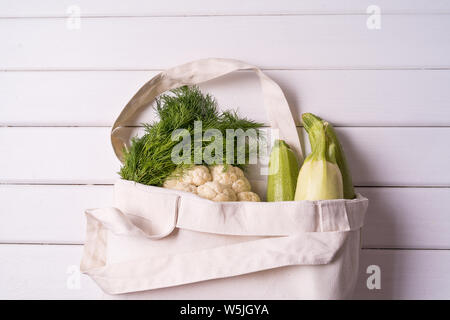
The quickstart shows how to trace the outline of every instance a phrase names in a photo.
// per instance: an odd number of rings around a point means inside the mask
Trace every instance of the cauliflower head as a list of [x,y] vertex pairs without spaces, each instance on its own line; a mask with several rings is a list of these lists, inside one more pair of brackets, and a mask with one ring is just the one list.
[[204,198],[216,201],[260,201],[259,197],[256,193],[252,192],[250,183],[240,168],[228,165],[226,171],[224,165],[217,165],[210,167],[202,165],[197,165],[183,171],[181,175],[178,168],[171,177],[166,179],[162,187],[171,189],[194,193]]

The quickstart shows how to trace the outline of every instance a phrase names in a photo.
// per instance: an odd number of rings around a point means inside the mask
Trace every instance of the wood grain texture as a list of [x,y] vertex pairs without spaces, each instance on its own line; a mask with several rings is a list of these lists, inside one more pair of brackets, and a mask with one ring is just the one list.
[[80,244],[84,243],[86,229],[84,211],[90,208],[107,207],[113,205],[113,193],[112,186],[66,185],[0,185],[0,201],[3,205],[0,214],[0,218],[3,222],[0,226],[0,242],[17,243],[74,243]]
[[[282,70],[266,72],[282,86],[299,125],[300,113],[311,112],[321,115],[334,125],[341,126],[450,126],[450,92],[447,88],[450,81],[450,70]],[[0,125],[15,126],[111,126],[121,110],[141,86],[158,73],[154,71],[132,71],[82,72],[0,72]],[[238,109],[240,114],[261,122],[267,122],[267,117],[262,105],[262,99],[258,80],[254,74],[249,72],[238,72],[201,85],[201,90],[212,94],[223,109],[230,108]],[[149,111],[142,114],[136,123],[147,122],[154,119],[154,113]]]
[[[2,244],[0,250],[0,299],[96,299],[102,296],[101,290],[85,275],[80,275],[80,288],[76,289],[70,285],[77,276],[73,271],[79,264],[82,253],[82,247],[77,245],[66,246],[62,245],[8,245]],[[450,277],[448,273],[448,267],[450,263],[450,251],[416,250],[363,250],[361,254],[360,275],[354,298],[357,299],[450,299]],[[366,286],[367,276],[366,271],[368,265],[378,265],[381,269],[381,290],[368,290]]]
[[[66,185],[0,185],[0,200],[2,207],[0,218],[3,222],[0,226],[0,243],[44,243],[59,244],[63,243],[82,244],[85,238],[85,226],[84,209],[111,206],[113,194],[112,186]],[[431,248],[450,249],[450,237],[448,233],[450,226],[448,215],[450,211],[450,204],[441,200],[450,198],[450,188],[373,188],[363,187],[356,190],[369,198],[370,202],[363,231],[363,248],[416,248],[427,249]],[[257,185],[252,183],[254,189],[264,194],[266,184]]]
[[[96,184],[112,183],[116,179],[120,164],[114,155],[109,140],[109,128],[87,127],[82,128],[18,127],[2,127],[0,131],[0,149],[9,151],[0,160],[0,183],[43,183]],[[360,186],[450,186],[450,171],[441,169],[448,165],[450,157],[450,149],[444,147],[450,138],[450,128],[375,128],[357,127],[351,128],[344,127],[336,129],[346,152],[355,185]],[[265,179],[257,166],[249,169],[249,178],[254,179]]]
[[[447,15],[384,15],[382,28],[378,30],[369,30],[366,25],[366,15],[328,15],[325,24],[322,16],[298,16],[172,17],[130,18],[99,18],[82,20],[80,29],[72,30],[66,27],[66,19],[0,19],[0,70],[75,69],[162,69],[202,57],[231,57],[252,63],[264,68],[435,68],[449,68],[450,45],[449,36],[450,20]],[[180,36],[181,29],[184,34],[196,36]]]
[[450,188],[358,188],[357,191],[365,195],[369,200],[369,206],[362,235],[364,248],[417,248],[428,249],[432,248],[445,249],[450,249],[450,237],[448,233],[450,226],[449,216],[450,206],[445,199],[450,199]]
[[[369,250],[365,249],[362,253],[360,264],[360,276],[355,293],[355,299],[450,299],[450,278],[448,271],[450,264],[450,251],[446,250],[422,250],[418,251],[414,250]],[[369,265],[376,265],[380,267],[381,273],[381,290],[368,290],[366,283],[369,276],[366,272]]]
[[[50,0],[40,1],[39,6],[30,6],[26,1],[10,0],[3,0],[0,6],[1,17],[30,17],[66,16],[67,8],[75,4],[79,6],[83,16],[114,16],[121,15],[132,16],[155,15],[245,15],[252,14],[256,15],[275,14],[321,14],[340,13],[365,14],[368,6],[374,3],[369,0],[348,0],[344,1],[308,0],[299,1],[293,0],[280,0],[276,1],[260,0],[248,0],[244,2],[237,0],[222,1],[218,0],[193,0],[187,1],[179,0],[159,1],[129,0],[126,4],[119,1],[96,0],[98,1],[79,0],[75,3],[70,0]],[[379,0],[375,3],[380,7],[383,13],[435,13],[450,12],[450,3],[445,0],[435,0],[431,1],[421,0],[410,1],[406,0]]]
[[52,183],[56,182],[97,184],[114,182],[116,175],[121,163],[115,158],[112,148],[109,144],[110,134],[109,128],[70,128],[66,127],[56,128],[46,127],[48,128],[0,128],[0,147],[9,150],[7,158],[1,157],[0,164],[3,168],[1,175],[3,182],[22,182],[31,183],[35,182]]
[[90,278],[79,273],[79,266],[82,254],[83,247],[79,245],[70,246],[58,245],[47,246],[45,245],[0,245],[0,299],[96,299],[101,297],[102,292]]

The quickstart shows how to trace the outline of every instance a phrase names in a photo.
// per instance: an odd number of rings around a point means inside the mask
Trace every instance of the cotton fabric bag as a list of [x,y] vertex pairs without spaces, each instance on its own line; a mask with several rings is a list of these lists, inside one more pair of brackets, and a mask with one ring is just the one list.
[[[112,207],[86,210],[87,232],[80,270],[88,275],[109,295],[119,294],[119,298],[160,299],[343,299],[351,297],[358,275],[361,230],[369,201],[359,193],[354,200],[295,201],[283,202],[213,202],[185,192],[144,185],[130,181],[118,180],[114,186],[114,203]],[[272,128],[279,129],[280,139],[284,139],[301,158],[302,150],[295,123],[286,100],[279,86],[256,67],[239,61],[226,59],[204,59],[185,64],[162,72],[145,84],[129,102],[113,125],[111,139],[116,155],[122,160],[122,149],[130,140],[130,131],[123,128],[139,111],[150,105],[159,94],[183,85],[194,85],[216,78],[237,70],[254,70],[260,79],[264,101]]]

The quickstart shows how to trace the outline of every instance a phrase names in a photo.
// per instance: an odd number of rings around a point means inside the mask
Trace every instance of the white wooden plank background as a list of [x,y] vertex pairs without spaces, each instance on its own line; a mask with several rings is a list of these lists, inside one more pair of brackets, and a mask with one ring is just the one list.
[[[450,262],[450,252],[447,250],[363,250],[360,263],[360,278],[355,293],[355,298],[360,299],[448,299],[450,295],[450,278],[446,276]],[[376,265],[380,267],[381,273],[381,290],[371,290],[367,289],[366,283],[368,275],[366,271],[369,265]]]
[[[161,1],[129,0],[125,3],[102,0],[98,1],[80,0],[75,1],[69,0],[39,0],[39,6],[30,6],[27,1],[19,0],[4,0],[0,17],[55,17],[66,16],[68,7],[78,5],[82,11],[82,16],[147,16],[170,15],[254,15],[281,14],[334,14],[338,13],[353,14],[365,14],[368,6],[375,2],[368,0],[346,0],[342,1],[310,0],[297,1],[293,0],[263,1],[257,0],[248,0],[244,1],[236,0],[221,1],[217,0],[195,0],[185,1],[181,0]],[[450,13],[450,4],[445,0],[435,0],[431,1],[423,0],[377,0],[376,4],[382,8],[384,13],[438,13]]]
[[[450,126],[450,92],[447,87],[450,80],[450,70],[278,70],[266,72],[282,86],[297,120],[301,112],[312,112],[325,115],[330,122],[338,126]],[[63,72],[0,72],[0,125],[17,126],[37,125],[42,126],[111,126],[117,116],[128,101],[144,83],[158,73],[154,71]],[[239,113],[261,122],[267,122],[265,110],[261,110],[262,104],[258,79],[251,72],[239,72],[201,85],[201,89],[212,94],[223,108],[239,108]],[[145,112],[140,119],[143,123],[152,119],[152,113]],[[423,106],[433,106],[431,110]]]
[[[98,298],[102,293],[86,276],[81,276],[81,290],[67,289],[68,271],[79,263],[84,235],[83,209],[111,204],[111,185],[119,166],[109,145],[109,126],[137,89],[161,69],[201,57],[216,56],[241,59],[262,66],[283,88],[297,119],[302,112],[315,112],[335,124],[347,153],[358,191],[369,197],[370,207],[364,229],[360,280],[354,297],[364,299],[450,299],[449,217],[450,179],[448,142],[450,138],[450,33],[450,0],[346,1],[216,1],[197,0],[145,1],[67,1],[45,0],[38,2],[3,0],[0,6],[0,88],[0,218],[0,298]],[[202,89],[215,95],[222,107],[239,107],[240,113],[259,121],[266,121],[265,113],[260,111],[261,101],[258,84],[249,72],[241,72],[203,85]],[[367,265],[380,265],[382,273],[382,290],[368,290],[365,284]],[[367,6],[377,4],[382,12],[380,30],[367,30]],[[66,27],[67,17],[74,6],[81,8],[81,30],[71,30]],[[265,190],[265,181],[254,181],[258,190]],[[148,111],[138,120],[149,121],[153,115]],[[261,179],[251,170],[252,179]]]
[[[261,67],[281,69],[298,68],[373,68],[377,67],[418,68],[448,68],[450,52],[450,20],[447,15],[383,15],[383,27],[376,31],[367,29],[365,15],[328,15],[324,24],[324,16],[312,15],[293,16],[258,16],[168,17],[116,18],[96,18],[84,19],[79,30],[68,30],[65,18],[41,19],[0,19],[0,36],[2,43],[0,54],[0,70],[96,69],[158,69],[168,67],[201,57],[232,57],[253,63]],[[416,32],[418,26],[428,26]]]
[[[65,183],[98,184],[113,183],[118,176],[120,165],[113,152],[109,139],[110,129],[102,127],[2,127],[0,131],[0,149],[9,150],[0,160],[0,182],[7,183]],[[348,155],[348,160],[351,167],[355,185],[362,186],[450,186],[450,170],[442,170],[450,161],[450,148],[445,147],[450,139],[450,128],[396,128],[342,127],[337,129],[342,143]],[[259,170],[252,170],[248,175],[254,179],[265,179],[259,175]]]
[[[1,245],[0,250],[0,282],[9,290],[0,290],[0,299],[93,299],[102,297],[102,292],[88,277],[83,275],[79,276],[74,270],[78,265],[82,250],[82,246],[76,245],[67,246],[63,245]],[[360,265],[360,280],[355,292],[355,298],[362,299],[445,299],[450,295],[450,279],[441,276],[448,272],[447,266],[450,261],[449,251],[445,250],[370,250],[366,249],[362,251]],[[365,284],[369,275],[366,272],[367,266],[376,264],[381,268],[381,290],[368,290]],[[77,282],[77,276],[80,280],[79,287],[73,285]]]
[[76,268],[79,267],[79,260],[82,254],[82,246],[78,245],[72,245],[68,246],[60,245],[0,245],[0,299],[93,299],[101,297],[101,291],[89,277],[79,274]]

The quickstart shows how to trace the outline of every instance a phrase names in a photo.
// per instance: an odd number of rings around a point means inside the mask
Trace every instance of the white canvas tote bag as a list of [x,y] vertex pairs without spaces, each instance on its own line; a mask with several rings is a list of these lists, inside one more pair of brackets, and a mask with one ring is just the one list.
[[[107,293],[122,298],[155,299],[342,299],[351,297],[357,279],[360,247],[360,234],[369,200],[358,194],[354,200],[297,201],[277,202],[214,202],[189,193],[144,185],[130,181],[118,180],[114,186],[114,203],[112,207],[86,210],[87,234],[80,270],[88,275]],[[256,67],[236,60],[220,59],[204,59],[185,64],[160,73],[143,86],[122,111],[112,128],[112,143],[117,156],[122,160],[122,148],[130,141],[129,131],[120,129],[141,110],[150,105],[159,94],[183,85],[193,85],[213,79],[237,70],[253,69],[260,78],[265,107],[268,111],[271,126],[280,130],[280,139],[284,139],[301,158],[301,146],[294,121],[286,100],[279,86]]]

